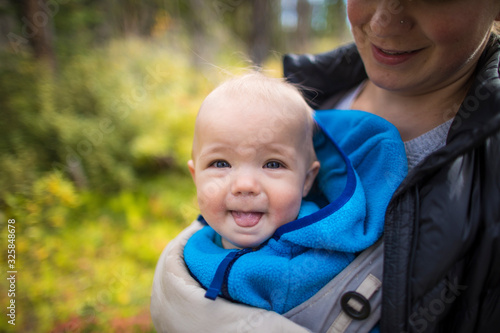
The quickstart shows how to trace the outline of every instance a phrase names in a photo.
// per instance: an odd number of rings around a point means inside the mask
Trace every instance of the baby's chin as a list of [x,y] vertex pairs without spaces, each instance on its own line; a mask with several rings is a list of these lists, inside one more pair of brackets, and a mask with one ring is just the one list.
[[222,238],[222,244],[225,249],[238,249],[251,248],[255,248],[262,244],[265,241],[259,240],[239,240],[241,241],[231,240],[231,241],[223,237]]

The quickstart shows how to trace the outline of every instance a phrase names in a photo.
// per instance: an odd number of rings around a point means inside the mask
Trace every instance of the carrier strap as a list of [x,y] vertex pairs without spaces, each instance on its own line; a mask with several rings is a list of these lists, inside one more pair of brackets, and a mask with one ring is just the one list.
[[[330,328],[326,333],[344,333],[355,317],[359,314],[367,313],[366,319],[369,316],[371,307],[368,301],[375,292],[381,287],[382,283],[378,278],[371,274],[370,273],[356,290],[356,294],[361,295],[363,300],[360,300],[353,297],[349,298],[345,303],[341,302],[341,305],[344,310],[339,314]],[[348,292],[343,295],[350,295]]]
[[310,299],[284,314],[289,319],[313,332],[329,333],[346,332],[370,332],[380,319],[381,311],[381,304],[383,264],[383,240],[379,241],[358,255],[354,261]]

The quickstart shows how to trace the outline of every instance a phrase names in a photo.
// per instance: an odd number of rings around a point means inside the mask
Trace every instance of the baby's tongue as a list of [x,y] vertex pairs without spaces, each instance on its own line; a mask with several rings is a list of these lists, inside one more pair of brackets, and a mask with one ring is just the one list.
[[243,212],[231,211],[232,215],[237,225],[241,227],[251,227],[256,225],[260,220],[263,214],[264,213],[256,212]]

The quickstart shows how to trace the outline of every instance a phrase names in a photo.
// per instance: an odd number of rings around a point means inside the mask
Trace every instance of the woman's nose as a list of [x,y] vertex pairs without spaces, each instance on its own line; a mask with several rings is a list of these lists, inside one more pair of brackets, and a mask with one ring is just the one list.
[[391,0],[387,1],[380,1],[376,7],[370,21],[370,28],[375,35],[379,37],[386,37],[400,34],[410,30],[413,24],[411,18],[405,14],[406,11],[403,3],[399,0]]
[[260,182],[257,175],[253,172],[248,170],[244,170],[239,172],[235,172],[232,176],[231,183],[231,193],[236,196],[256,195],[260,194],[261,190]]

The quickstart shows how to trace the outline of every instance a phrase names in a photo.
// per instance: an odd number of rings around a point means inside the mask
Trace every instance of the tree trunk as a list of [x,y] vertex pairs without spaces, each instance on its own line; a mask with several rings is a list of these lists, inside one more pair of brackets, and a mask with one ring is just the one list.
[[20,0],[20,6],[23,37],[27,38],[34,52],[35,58],[48,64],[49,68],[54,71],[56,67],[56,59],[53,47],[53,23],[52,19],[59,7],[49,7],[44,1],[34,0]]
[[250,39],[250,57],[254,64],[260,67],[268,54],[269,50],[272,33],[271,29],[272,25],[272,11],[270,1],[266,0],[254,0],[252,3],[252,25]]
[[309,43],[311,27],[312,8],[308,0],[298,0],[296,9],[297,11],[297,30],[295,44],[295,48],[296,52],[303,53],[307,51]]

